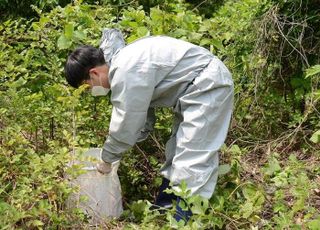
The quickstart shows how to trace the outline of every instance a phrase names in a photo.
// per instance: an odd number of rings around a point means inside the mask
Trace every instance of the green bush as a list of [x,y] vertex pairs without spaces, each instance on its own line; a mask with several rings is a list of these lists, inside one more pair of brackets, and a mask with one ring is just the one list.
[[[78,147],[92,147],[101,146],[107,133],[111,110],[108,98],[93,98],[82,88],[75,90],[67,87],[63,74],[63,66],[68,53],[81,43],[98,46],[102,28],[115,27],[123,31],[127,42],[149,35],[164,34],[204,46],[225,61],[233,74],[236,95],[234,115],[229,137],[221,155],[220,179],[215,193],[209,202],[195,196],[187,199],[195,214],[186,227],[172,219],[174,209],[164,214],[149,210],[161,180],[157,172],[164,157],[164,145],[170,134],[171,126],[171,109],[157,109],[156,131],[147,141],[139,144],[125,154],[119,172],[126,210],[123,221],[111,222],[109,228],[119,225],[131,228],[179,229],[262,228],[268,229],[281,228],[303,228],[317,229],[320,213],[315,201],[318,195],[316,185],[319,175],[319,136],[317,131],[319,127],[317,107],[319,102],[319,61],[318,18],[315,2],[288,1],[254,0],[237,1],[229,0],[213,3],[212,13],[192,6],[198,6],[199,1],[156,1],[93,1],[75,2],[62,8],[67,2],[58,1],[31,1],[27,4],[35,4],[38,16],[30,19],[4,17],[0,25],[0,211],[0,227],[5,229],[22,228],[43,228],[48,229],[86,228],[86,216],[78,210],[68,210],[63,203],[72,191],[64,174],[77,174],[65,168],[71,157],[70,152]],[[6,6],[9,1],[0,1],[0,8]],[[17,4],[17,12],[27,6]]]

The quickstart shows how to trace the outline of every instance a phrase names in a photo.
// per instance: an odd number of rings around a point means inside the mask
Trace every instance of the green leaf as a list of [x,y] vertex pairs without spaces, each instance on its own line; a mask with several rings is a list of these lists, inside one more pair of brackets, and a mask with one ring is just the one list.
[[222,41],[220,41],[216,39],[212,39],[212,44],[217,48],[221,50],[225,48],[223,46],[221,42]]
[[202,34],[193,32],[192,32],[188,34],[188,38],[190,41],[197,42],[200,40],[201,40]]
[[243,192],[245,198],[248,200],[254,201],[254,198],[257,193],[258,193],[258,189],[254,186],[252,185],[248,185],[244,187],[242,192]]
[[40,22],[36,22],[32,23],[32,28],[36,31],[40,30],[41,29],[39,23]]
[[86,39],[86,34],[82,31],[76,30],[78,31],[74,31],[73,36],[77,39],[81,41]]
[[224,175],[230,172],[231,168],[232,167],[228,164],[223,164],[225,165],[220,165],[218,170],[218,174],[220,175]]
[[270,180],[273,181],[275,185],[275,186],[280,187],[284,187],[288,185],[288,173],[284,171],[279,173],[276,176]]
[[253,207],[253,203],[249,202],[248,202],[244,204],[241,209],[242,214],[243,218],[247,218],[252,214],[254,209]]
[[263,172],[267,175],[271,176],[272,175],[276,172],[280,171],[281,169],[281,167],[278,160],[274,157],[271,157],[271,160],[270,158],[267,165],[264,169],[263,167]]
[[30,220],[32,221],[28,221],[26,225],[29,227],[37,227],[45,225],[44,224],[42,221],[38,220]]
[[67,38],[63,33],[59,38],[57,42],[57,45],[59,49],[67,49],[72,45],[72,41]]
[[41,17],[39,21],[39,22],[42,26],[51,20],[50,19],[50,18],[42,16]]
[[64,34],[67,39],[72,39],[74,30],[74,25],[70,23],[69,23],[65,25],[65,30]]
[[140,37],[147,36],[149,33],[148,29],[145,27],[138,27],[137,30],[137,35]]
[[141,200],[140,200],[133,202],[129,207],[135,217],[135,218],[140,219],[142,219],[144,215],[144,212],[147,206],[147,203]]
[[201,38],[200,45],[201,46],[210,45],[211,44],[211,40],[208,38],[203,38],[202,40]]
[[311,230],[320,230],[320,217],[316,218],[318,219],[313,220],[308,223],[308,228]]
[[306,78],[313,76],[317,74],[320,74],[320,65],[317,65],[313,66],[306,70]]
[[176,220],[170,212],[167,212],[166,218],[171,229],[183,229],[183,228],[185,224],[184,220],[180,219],[182,220],[179,220],[179,222]]
[[320,130],[319,130],[315,132],[310,139],[312,142],[316,143],[316,144],[320,142]]
[[188,199],[188,203],[192,204],[191,205],[191,210],[193,214],[197,214],[204,215],[209,206],[209,200],[202,197],[200,195],[196,195],[194,196],[193,196]]
[[188,190],[187,184],[185,180],[183,180],[180,184],[180,186],[178,186],[182,189],[180,190],[183,191],[183,192]]
[[26,84],[27,82],[27,80],[23,78],[19,78],[17,81],[13,82],[12,86],[16,87],[20,87]]
[[236,155],[241,155],[242,152],[239,146],[237,145],[232,145],[231,149],[230,147],[230,152]]

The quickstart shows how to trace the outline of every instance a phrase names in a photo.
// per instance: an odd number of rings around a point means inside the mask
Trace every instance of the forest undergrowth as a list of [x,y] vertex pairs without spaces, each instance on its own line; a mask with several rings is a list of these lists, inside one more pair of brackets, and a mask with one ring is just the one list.
[[194,215],[186,225],[173,219],[174,210],[169,210],[164,214],[150,208],[155,199],[161,178],[158,172],[164,159],[164,149],[171,132],[172,114],[170,109],[156,109],[157,119],[154,133],[144,142],[138,144],[124,154],[119,170],[125,211],[119,219],[107,220],[97,228],[104,229],[320,229],[320,133],[319,110],[320,42],[319,9],[317,0],[269,0],[171,1],[145,0],[67,1],[28,1],[14,5],[14,1],[0,0],[0,215],[0,229],[87,229],[90,225],[88,217],[80,209],[68,209],[64,203],[75,188],[70,188],[66,174],[76,177],[80,173],[78,169],[69,169],[65,167],[72,157],[70,152],[77,148],[101,147],[108,132],[108,127],[112,107],[108,98],[92,98],[84,87],[73,89],[68,87],[64,78],[63,67],[68,53],[81,44],[99,46],[102,28],[118,28],[123,32],[127,43],[148,35],[166,35],[185,40],[206,48],[223,60],[232,73],[235,85],[234,113],[225,145],[221,148],[218,186],[210,201],[194,195],[190,197],[185,184],[181,185],[180,195],[185,198]]

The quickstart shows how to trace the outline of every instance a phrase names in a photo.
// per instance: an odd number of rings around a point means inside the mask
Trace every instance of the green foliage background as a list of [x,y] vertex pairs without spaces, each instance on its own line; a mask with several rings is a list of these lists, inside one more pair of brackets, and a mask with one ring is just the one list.
[[161,180],[157,172],[163,160],[164,143],[170,135],[171,119],[170,110],[162,109],[157,111],[157,131],[146,141],[136,146],[124,155],[119,172],[126,211],[122,219],[114,221],[106,221],[104,228],[205,229],[251,229],[320,229],[320,191],[319,144],[320,140],[319,103],[319,89],[320,17],[317,1],[283,0],[257,0],[186,1],[180,0],[168,1],[148,0],[63,1],[54,0],[38,1],[12,1],[0,0],[1,23],[0,28],[0,219],[0,229],[26,228],[31,229],[49,229],[88,228],[87,217],[79,210],[70,210],[65,205],[65,200],[73,191],[69,186],[65,174],[77,176],[77,170],[65,167],[71,158],[73,149],[101,146],[107,133],[111,107],[108,98],[92,98],[83,87],[74,91],[65,84],[63,66],[68,53],[80,44],[98,45],[102,29],[108,27],[118,28],[122,30],[128,43],[143,36],[163,34],[189,41],[207,48],[222,59],[231,70],[235,83],[235,110],[227,141],[221,152],[220,177],[216,192],[209,202],[197,197],[187,198],[194,215],[186,227],[174,221],[171,211],[164,215],[149,210],[150,203],[141,200],[147,199],[152,203]]

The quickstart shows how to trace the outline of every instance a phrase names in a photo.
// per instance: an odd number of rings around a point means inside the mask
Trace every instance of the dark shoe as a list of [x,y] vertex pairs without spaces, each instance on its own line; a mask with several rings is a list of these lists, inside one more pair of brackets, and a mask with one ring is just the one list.
[[[190,209],[186,210],[181,210],[183,209],[179,206],[183,201],[185,205],[186,205],[185,201],[181,198],[173,194],[174,193],[169,194],[163,191],[167,189],[171,189],[170,182],[167,178],[163,178],[162,183],[159,189],[159,193],[157,197],[154,205],[152,205],[150,209],[152,210],[164,208],[172,208],[173,206],[173,201],[176,201],[176,212],[174,216],[174,217],[177,221],[182,220],[184,220],[186,224],[192,215],[192,213]],[[160,210],[159,209],[160,213],[165,213],[164,209]]]
[[184,207],[188,205],[186,203],[182,198],[178,197],[177,196],[176,212],[174,216],[175,220],[177,221],[184,220],[186,224],[187,223],[192,215],[192,213],[190,209],[189,208],[186,210],[182,210],[181,206],[180,206],[183,202],[184,206],[183,204]]
[[160,186],[158,195],[156,199],[155,204],[156,206],[165,207],[172,207],[173,200],[175,200],[178,198],[173,193],[169,194],[165,192],[164,191],[164,190],[169,189],[171,189],[171,186],[169,185],[170,181],[168,179],[164,178],[163,178],[161,186]]
[[[171,195],[163,191],[167,189],[167,188],[169,189],[172,187],[169,185],[170,181],[168,179],[164,178],[163,177],[162,183],[160,186],[158,195],[156,199],[155,203],[150,209],[152,210],[164,208],[171,208],[173,205],[173,201],[177,199],[177,198],[178,197],[171,193]],[[164,211],[163,209],[159,212],[164,213]]]

